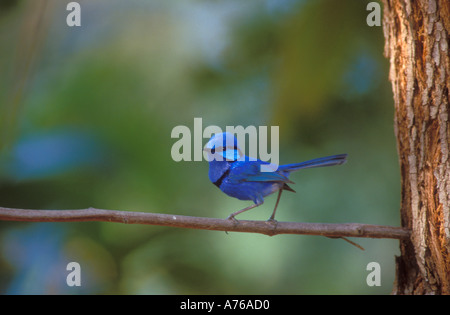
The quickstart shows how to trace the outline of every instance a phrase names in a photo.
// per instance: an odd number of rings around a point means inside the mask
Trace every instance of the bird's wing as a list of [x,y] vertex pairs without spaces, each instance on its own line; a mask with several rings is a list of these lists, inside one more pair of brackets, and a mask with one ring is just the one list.
[[237,183],[244,182],[276,182],[293,183],[284,175],[280,173],[276,172],[261,172],[260,167],[262,163],[254,162],[247,162],[240,164],[233,168],[228,177],[229,181]]

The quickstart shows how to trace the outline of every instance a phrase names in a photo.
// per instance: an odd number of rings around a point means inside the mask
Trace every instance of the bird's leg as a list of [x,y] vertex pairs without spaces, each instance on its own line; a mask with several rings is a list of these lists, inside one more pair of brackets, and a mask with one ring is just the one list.
[[274,216],[275,218],[276,209],[277,211],[278,204],[280,200],[283,189],[280,189],[278,195],[274,210],[272,214],[268,220],[269,221],[275,221]]
[[231,214],[227,217],[227,219],[231,219],[237,221],[237,219],[235,219],[235,216],[241,213],[254,208],[261,205],[263,202],[259,203],[256,203],[252,205],[241,210],[235,212]]

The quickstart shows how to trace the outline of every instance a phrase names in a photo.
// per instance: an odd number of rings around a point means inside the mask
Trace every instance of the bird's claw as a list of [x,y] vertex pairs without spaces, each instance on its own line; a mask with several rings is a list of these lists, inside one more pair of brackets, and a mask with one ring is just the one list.
[[236,223],[238,223],[238,221],[235,217],[234,214],[232,214],[228,216],[227,219],[228,220],[232,220]]
[[272,217],[270,217],[266,222],[272,225],[273,225],[273,230],[276,230],[278,223],[279,222]]
[[[227,219],[228,220],[229,220],[233,221],[234,225],[233,223],[234,228],[238,223],[239,221],[235,218],[234,214],[232,214],[228,216]],[[228,231],[225,231],[226,234],[228,234]]]
[[278,221],[273,218],[275,217],[272,216],[265,222],[278,223]]

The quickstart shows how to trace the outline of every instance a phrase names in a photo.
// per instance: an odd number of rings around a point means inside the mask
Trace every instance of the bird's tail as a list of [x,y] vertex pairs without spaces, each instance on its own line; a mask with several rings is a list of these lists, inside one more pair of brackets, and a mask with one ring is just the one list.
[[330,166],[343,164],[346,162],[347,154],[340,154],[336,155],[318,158],[299,163],[290,164],[284,165],[279,166],[279,170],[288,172],[295,171],[302,169],[320,167]]

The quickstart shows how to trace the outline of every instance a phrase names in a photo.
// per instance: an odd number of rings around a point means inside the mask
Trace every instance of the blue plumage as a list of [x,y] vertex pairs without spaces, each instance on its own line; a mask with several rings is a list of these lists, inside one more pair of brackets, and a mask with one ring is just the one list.
[[261,172],[261,165],[270,166],[270,163],[259,160],[253,160],[243,154],[237,143],[236,137],[229,133],[215,134],[206,145],[204,150],[207,151],[209,163],[209,177],[212,183],[219,187],[223,192],[232,197],[242,200],[252,200],[255,204],[231,214],[228,218],[233,219],[238,214],[256,207],[264,203],[264,197],[278,191],[278,195],[274,210],[269,220],[274,220],[276,210],[283,190],[287,190],[295,192],[288,184],[293,183],[289,178],[290,172],[308,168],[322,167],[342,164],[346,162],[347,154],[342,154],[319,158],[303,162],[278,166],[277,170],[273,172]]

